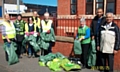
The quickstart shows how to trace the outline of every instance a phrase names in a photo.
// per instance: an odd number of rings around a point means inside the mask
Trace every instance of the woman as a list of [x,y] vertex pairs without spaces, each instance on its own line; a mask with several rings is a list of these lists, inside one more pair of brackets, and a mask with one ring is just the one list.
[[86,68],[87,64],[88,50],[90,46],[90,40],[91,42],[90,35],[90,29],[87,25],[86,27],[86,22],[84,18],[81,18],[80,21],[80,27],[78,28],[77,37],[81,43],[82,51],[81,60],[83,61],[81,61],[83,65],[83,68]]
[[[28,19],[28,23],[25,24],[25,36],[34,35],[34,34],[36,31],[36,26],[33,22],[33,18],[31,17],[29,18]],[[34,51],[32,46],[29,44],[28,45],[28,55],[29,59],[31,56],[35,57],[35,51]]]
[[[10,19],[9,14],[5,14],[4,16],[4,20],[2,24],[3,24],[2,27],[2,38],[5,44],[5,42],[8,42],[10,44],[12,40],[13,42],[16,35],[15,28],[13,22],[10,21]],[[5,53],[6,57],[6,61],[8,61],[8,55],[6,51]]]

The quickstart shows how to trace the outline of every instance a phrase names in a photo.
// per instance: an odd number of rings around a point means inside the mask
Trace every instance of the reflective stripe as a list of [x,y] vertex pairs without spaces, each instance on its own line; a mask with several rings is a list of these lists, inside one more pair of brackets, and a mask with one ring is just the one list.
[[19,32],[15,33],[18,34],[23,35],[24,33],[25,32],[21,32],[17,33]]
[[52,21],[53,20],[48,20],[47,25],[43,19],[41,22],[41,23],[43,31],[44,32],[46,32],[51,29]]
[[[3,22],[3,24],[6,28],[6,33],[9,39],[10,38],[15,38],[15,28],[12,22],[10,22],[10,24],[7,22]],[[6,37],[2,36],[3,39],[6,39],[4,38]]]

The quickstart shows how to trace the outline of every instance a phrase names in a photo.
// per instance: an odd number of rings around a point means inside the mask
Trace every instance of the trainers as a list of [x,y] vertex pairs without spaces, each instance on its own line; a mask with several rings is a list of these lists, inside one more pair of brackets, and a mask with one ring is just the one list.
[[33,53],[32,58],[35,58],[35,55]]
[[31,58],[31,55],[28,55],[28,58]]

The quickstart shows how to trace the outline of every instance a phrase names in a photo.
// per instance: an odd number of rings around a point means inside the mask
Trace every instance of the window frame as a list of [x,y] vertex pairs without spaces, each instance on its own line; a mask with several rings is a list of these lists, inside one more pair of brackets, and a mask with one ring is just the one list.
[[[116,0],[113,1],[115,1],[114,4],[114,13],[112,14],[116,14]],[[107,13],[107,4],[110,3],[114,3],[112,2],[108,2],[108,0],[106,0],[106,12],[104,13]]]
[[[77,14],[77,0],[76,1],[76,3],[72,3],[71,1],[73,0],[70,0],[70,11],[70,15],[75,15]],[[75,14],[73,14],[71,10],[73,10],[71,8],[72,6],[76,6],[75,10],[76,8],[76,10]]]
[[[93,11],[94,7],[93,8],[94,4],[94,1],[90,2],[87,2],[86,0],[86,9],[85,14],[88,15],[93,15]],[[92,4],[92,14],[87,14],[87,4]]]

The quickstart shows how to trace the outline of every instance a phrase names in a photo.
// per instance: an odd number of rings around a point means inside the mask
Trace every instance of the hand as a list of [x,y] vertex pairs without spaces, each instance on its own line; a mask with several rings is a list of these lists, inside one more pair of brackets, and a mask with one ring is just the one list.
[[33,33],[35,32],[30,32],[31,35],[35,34]]
[[50,31],[50,30],[48,30],[47,32],[49,35]]
[[96,37],[92,36],[92,40]]
[[10,43],[11,42],[8,38],[8,43]]
[[97,45],[97,50],[100,51],[100,47],[98,46]]
[[114,49],[114,54],[117,54],[119,52],[115,50]]
[[84,38],[79,38],[79,41],[82,41],[83,39]]
[[28,31],[27,33],[25,33],[26,36],[30,36],[29,35]]

